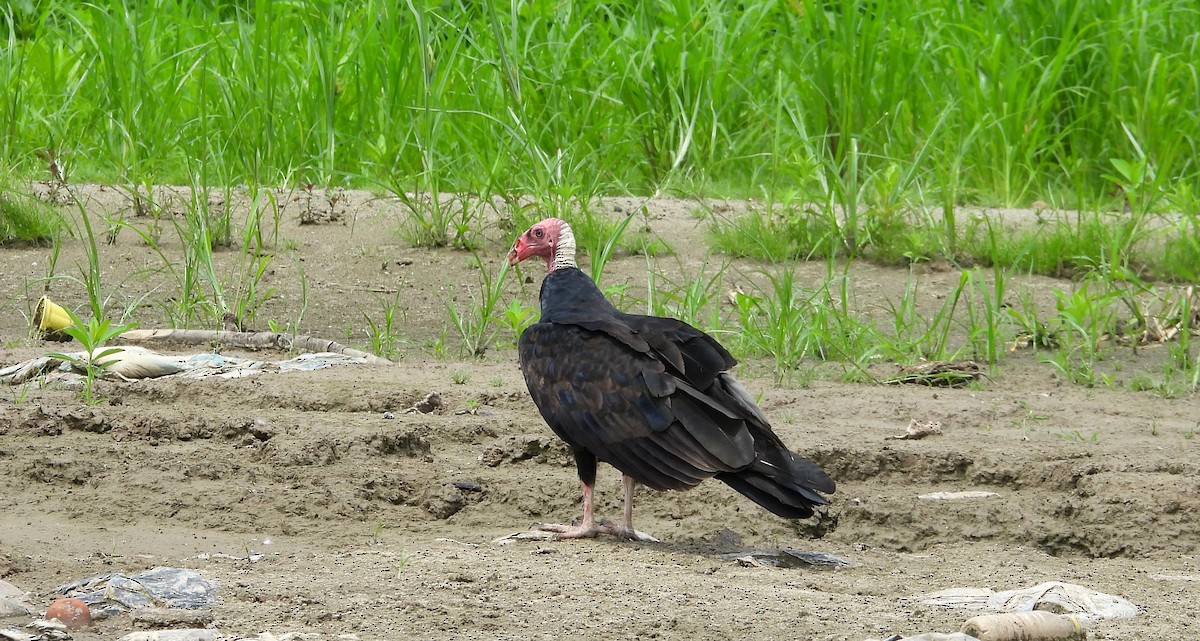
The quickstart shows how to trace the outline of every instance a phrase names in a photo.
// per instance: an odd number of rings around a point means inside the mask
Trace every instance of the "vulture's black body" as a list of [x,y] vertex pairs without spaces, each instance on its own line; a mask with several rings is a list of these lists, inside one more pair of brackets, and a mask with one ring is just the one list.
[[661,490],[690,488],[708,478],[718,478],[771,512],[787,518],[812,516],[814,506],[828,503],[820,493],[834,492],[834,484],[818,466],[786,449],[746,391],[726,370],[737,362],[715,339],[679,320],[623,313],[611,305],[588,276],[575,267],[550,271],[541,286],[541,320],[524,331],[519,340],[519,361],[533,399],[548,424],[574,451],[582,481],[593,485],[598,458],[648,487]]

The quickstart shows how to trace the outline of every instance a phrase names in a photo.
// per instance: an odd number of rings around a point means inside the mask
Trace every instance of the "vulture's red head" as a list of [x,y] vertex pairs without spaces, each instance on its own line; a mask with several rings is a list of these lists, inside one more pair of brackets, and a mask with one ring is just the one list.
[[508,255],[508,262],[511,267],[531,257],[539,257],[545,260],[548,273],[557,269],[575,266],[575,242],[572,231],[566,222],[557,218],[548,218],[535,224],[517,239]]

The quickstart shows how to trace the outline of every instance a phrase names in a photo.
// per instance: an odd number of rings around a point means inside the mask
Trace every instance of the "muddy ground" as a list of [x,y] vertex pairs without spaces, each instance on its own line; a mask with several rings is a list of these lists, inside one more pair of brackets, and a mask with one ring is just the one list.
[[[955,587],[1021,588],[1056,579],[1127,598],[1145,609],[1137,619],[1094,623],[1092,639],[1183,639],[1200,634],[1195,618],[1200,587],[1200,447],[1200,400],[1113,387],[1085,388],[1064,383],[1035,354],[1018,351],[979,384],[958,390],[840,382],[836,367],[822,368],[808,387],[776,386],[765,362],[743,362],[737,371],[788,444],[823,465],[839,487],[821,518],[793,523],[776,518],[715,481],[688,493],[640,493],[635,511],[638,527],[663,539],[658,545],[607,540],[497,544],[493,540],[541,521],[569,522],[581,509],[571,457],[539,418],[520,377],[509,334],[479,359],[462,357],[446,317],[446,301],[465,307],[480,283],[468,252],[411,248],[398,233],[403,209],[391,201],[349,192],[333,207],[340,220],[298,225],[304,201],[284,192],[279,242],[264,283],[275,290],[254,321],[257,329],[299,321],[302,333],[367,347],[365,315],[380,321],[385,305],[399,305],[395,366],[343,366],[307,373],[265,373],[251,378],[100,383],[104,402],[87,408],[75,391],[51,384],[0,389],[0,573],[45,609],[59,584],[104,572],[131,573],[162,565],[195,569],[220,585],[211,625],[232,637],[301,632],[309,638],[540,639],[557,637],[691,639],[861,639],[957,629],[969,613],[916,603],[905,597]],[[114,309],[129,307],[142,328],[161,327],[174,290],[157,254],[127,229],[101,251],[104,283]],[[0,247],[0,368],[61,347],[28,338],[28,315],[43,289],[48,249]],[[643,222],[675,251],[653,262],[663,276],[684,281],[704,263],[704,225],[693,202],[657,199]],[[841,569],[752,567],[727,558],[731,551],[786,547],[832,554],[854,563]],[[861,265],[850,272],[864,310],[901,295],[910,271]],[[148,227],[117,189],[88,188],[90,211]],[[622,253],[609,266],[605,281],[644,289],[648,259]],[[921,303],[934,310],[959,275],[934,268],[920,275]],[[480,252],[487,270],[496,273],[513,232],[490,223]],[[1161,350],[1113,351],[1122,373],[1157,371]],[[602,467],[598,507],[603,517],[620,515],[619,475]],[[106,619],[75,639],[114,639],[139,627],[128,615]],[[914,420],[942,422],[943,435],[919,440],[886,440]],[[83,311],[84,291],[70,281],[54,281],[48,293],[60,304]],[[232,291],[247,263],[244,253],[224,250],[216,260]],[[540,274],[527,269],[505,294],[534,305]],[[1013,289],[1046,299],[1069,282],[1028,278]],[[955,501],[919,500],[925,492],[994,491],[994,497]],[[82,245],[71,240],[58,260],[58,274],[77,274]],[[755,279],[754,263],[734,261],[724,288]],[[435,389],[445,406],[431,413],[403,413]],[[799,267],[799,282],[812,287],[826,276],[824,264]],[[596,204],[597,212],[636,207],[632,198]],[[159,242],[165,254],[179,254],[169,225]],[[224,351],[271,361],[287,354]],[[204,346],[163,348],[174,353],[202,351]]]

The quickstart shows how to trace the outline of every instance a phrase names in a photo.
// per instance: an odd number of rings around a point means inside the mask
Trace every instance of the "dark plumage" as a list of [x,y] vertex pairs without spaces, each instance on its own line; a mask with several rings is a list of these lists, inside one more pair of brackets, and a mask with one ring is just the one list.
[[[746,390],[726,371],[737,362],[714,338],[680,320],[623,313],[612,306],[592,280],[574,265],[574,239],[568,225],[557,218],[537,223],[518,239],[508,257],[511,265],[536,255],[545,259],[548,272],[540,291],[541,319],[523,332],[519,340],[520,364],[532,397],[547,423],[573,450],[584,491],[584,520],[577,526],[544,525],[564,537],[593,536],[601,531],[633,538],[649,538],[632,529],[632,497],[634,481],[658,490],[683,490],[715,477],[775,514],[789,518],[811,517],[814,506],[828,504],[822,493],[832,493],[836,485],[818,466],[786,449]],[[625,474],[625,521],[622,527],[593,521],[592,496],[597,460],[605,461]]]

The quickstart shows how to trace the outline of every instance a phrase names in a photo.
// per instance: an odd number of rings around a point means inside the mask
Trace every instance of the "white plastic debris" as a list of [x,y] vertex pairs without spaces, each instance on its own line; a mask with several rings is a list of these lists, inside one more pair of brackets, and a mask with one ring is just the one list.
[[918,495],[918,499],[925,500],[957,500],[976,499],[994,497],[1000,494],[988,491],[963,491],[959,492],[935,492]]
[[1086,641],[1087,634],[1082,622],[1077,617],[1061,615],[1043,611],[1030,611],[1010,613],[983,615],[970,618],[962,625],[961,632],[975,637],[983,641]]
[[989,589],[971,588],[955,588],[909,598],[930,605],[997,612],[1020,612],[1038,610],[1073,615],[1081,621],[1132,618],[1140,613],[1139,607],[1124,598],[1095,591],[1079,585],[1060,582],[1047,582],[1027,588],[995,592]]
[[[106,374],[116,375],[125,380],[166,377],[196,379],[209,377],[238,378],[256,375],[264,372],[311,371],[333,366],[368,363],[368,358],[330,352],[306,353],[284,361],[268,362],[213,353],[202,353],[191,355],[162,355],[138,346],[121,346],[121,351],[108,358],[115,362],[106,367]],[[0,369],[0,383],[15,385],[39,378],[69,382],[81,377],[71,362],[43,356]],[[81,352],[72,356],[86,358],[86,353]]]

